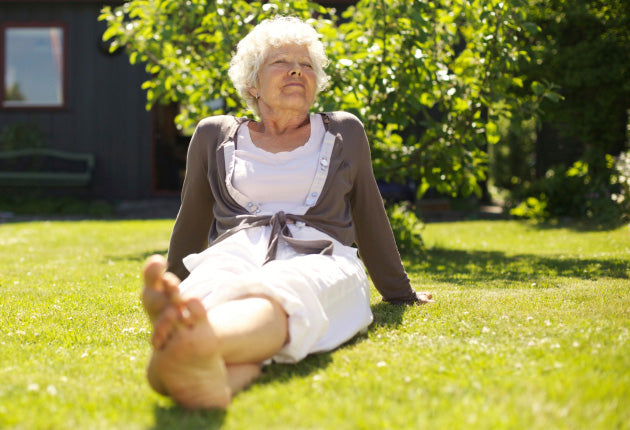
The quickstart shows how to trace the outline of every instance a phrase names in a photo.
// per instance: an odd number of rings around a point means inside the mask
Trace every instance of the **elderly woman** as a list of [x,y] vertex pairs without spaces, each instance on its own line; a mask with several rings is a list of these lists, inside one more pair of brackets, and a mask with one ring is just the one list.
[[238,45],[229,73],[234,85],[261,121],[222,115],[200,121],[190,143],[181,205],[171,238],[167,262],[160,256],[149,257],[144,270],[143,304],[153,325],[153,354],[147,370],[151,387],[187,408],[226,408],[235,392],[251,383],[259,374],[263,362],[297,362],[310,353],[332,350],[366,329],[372,320],[366,267],[383,300],[399,305],[431,302],[430,294],[414,292],[403,267],[373,174],[368,143],[361,122],[348,112],[308,113],[318,92],[328,84],[323,68],[328,61],[316,30],[297,18],[278,18],[260,23]]

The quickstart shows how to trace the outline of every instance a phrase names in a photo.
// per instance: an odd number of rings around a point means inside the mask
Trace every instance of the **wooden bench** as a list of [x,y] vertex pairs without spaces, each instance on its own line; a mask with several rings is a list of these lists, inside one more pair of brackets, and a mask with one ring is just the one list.
[[0,186],[5,187],[79,187],[86,186],[91,183],[95,159],[94,154],[84,153],[77,153],[45,148],[26,149],[0,152]]

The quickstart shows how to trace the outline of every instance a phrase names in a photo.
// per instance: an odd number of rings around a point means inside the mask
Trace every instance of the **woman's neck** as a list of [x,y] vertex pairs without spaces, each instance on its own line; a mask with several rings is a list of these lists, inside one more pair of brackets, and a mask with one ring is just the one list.
[[268,152],[274,153],[286,151],[290,151],[304,145],[308,141],[311,131],[310,116],[307,114],[303,116],[277,119],[267,117],[263,115],[260,122],[250,122],[248,125],[250,132],[250,136],[254,145]]
[[261,111],[261,121],[253,124],[253,128],[256,132],[268,135],[280,136],[300,129],[308,125],[310,121],[308,112],[296,112],[292,111],[286,112],[265,112]]

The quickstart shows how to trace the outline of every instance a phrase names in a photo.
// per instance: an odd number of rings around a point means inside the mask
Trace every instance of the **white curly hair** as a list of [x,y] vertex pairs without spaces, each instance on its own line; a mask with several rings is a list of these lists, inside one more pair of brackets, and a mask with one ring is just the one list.
[[247,105],[256,115],[260,116],[257,99],[248,91],[252,88],[257,88],[259,70],[264,62],[270,48],[275,48],[289,44],[296,44],[306,47],[312,62],[316,78],[316,88],[317,94],[327,86],[329,79],[324,70],[328,62],[324,46],[320,39],[320,34],[309,24],[295,17],[278,16],[274,18],[261,21],[238,44],[234,55],[231,60],[228,74],[240,96],[244,99]]

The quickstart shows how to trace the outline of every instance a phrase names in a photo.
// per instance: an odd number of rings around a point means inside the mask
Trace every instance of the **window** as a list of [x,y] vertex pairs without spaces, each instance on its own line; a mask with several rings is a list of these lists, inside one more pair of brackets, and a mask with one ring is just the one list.
[[2,27],[2,67],[3,81],[1,99],[4,108],[39,107],[61,107],[65,105],[64,72],[65,67],[64,42],[65,34],[63,26],[51,26],[37,25],[33,26],[7,25]]

